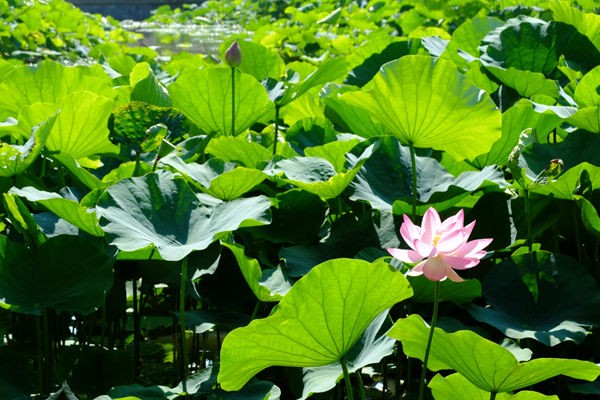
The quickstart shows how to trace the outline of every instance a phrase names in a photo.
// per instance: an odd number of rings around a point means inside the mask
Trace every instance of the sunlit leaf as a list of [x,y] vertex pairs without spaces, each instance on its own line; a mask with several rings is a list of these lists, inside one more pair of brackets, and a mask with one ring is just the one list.
[[[382,358],[393,353],[394,347],[394,340],[381,332],[382,327],[388,316],[387,310],[379,315],[367,328],[359,340],[349,352],[345,359],[349,373],[353,373],[368,365],[380,362]],[[343,375],[343,371],[340,361],[326,366],[307,368],[303,368],[303,382],[304,384],[302,398],[307,398],[310,394],[324,392],[332,389]]]
[[0,142],[0,177],[6,177],[15,176],[24,172],[40,154],[53,127],[56,117],[52,116],[40,124],[31,128],[31,135],[28,140],[24,145],[14,145]]
[[501,115],[491,99],[469,84],[450,62],[423,56],[406,56],[386,64],[363,91],[344,93],[341,98],[350,104],[365,109],[373,119],[382,123],[390,133],[400,139],[403,144],[424,148],[432,148],[445,151],[458,160],[469,159],[488,151],[492,143],[500,137]]
[[98,218],[94,210],[80,205],[76,198],[72,196],[64,197],[57,193],[41,191],[32,187],[25,187],[21,189],[13,187],[9,192],[23,197],[32,202],[38,202],[58,216],[62,218],[91,235],[100,237],[104,235],[98,223]]
[[[428,386],[432,389],[432,393],[434,397],[446,400],[462,400],[466,399],[473,400],[488,400],[490,397],[490,393],[480,389],[472,384],[460,374],[457,373],[444,377],[438,374],[431,381]],[[499,393],[496,397],[497,400],[559,400],[558,396],[549,396],[533,391],[520,391],[515,394]]]
[[[239,70],[255,77],[258,81],[262,81],[267,78],[281,79],[285,72],[285,63],[278,54],[270,50],[258,43],[243,40],[238,42],[242,55],[242,59]],[[229,43],[223,43],[225,48],[229,47]]]
[[316,367],[335,363],[345,358],[369,325],[381,312],[411,295],[412,291],[403,275],[383,263],[370,264],[364,261],[348,259],[335,259],[319,265],[298,281],[281,301],[275,313],[265,319],[255,320],[246,327],[234,330],[225,338],[221,352],[221,370],[219,374],[219,381],[224,390],[237,390],[254,375],[267,367],[276,365],[283,366]]
[[554,20],[566,23],[574,26],[582,34],[589,38],[589,39],[600,52],[600,16],[596,14],[583,12],[577,8],[571,6],[568,2],[562,1],[555,2],[551,2],[548,7],[552,10]]
[[184,163],[179,157],[169,157],[161,159],[161,162],[174,168],[189,177],[194,182],[198,184],[204,192],[222,200],[232,200],[241,196],[251,190],[268,176],[261,171],[252,168],[238,167],[231,163],[225,163],[218,159],[212,158],[203,164],[189,163]]
[[[447,333],[436,327],[433,338],[428,366],[433,371],[452,369],[458,372],[474,385],[487,392],[511,392],[560,375],[591,381],[600,375],[600,367],[591,362],[573,359],[541,358],[526,362],[519,363],[513,354],[503,347],[484,338],[469,330],[463,330],[452,333]],[[420,316],[412,315],[406,318],[398,320],[388,334],[402,342],[404,354],[423,360],[428,339],[430,329]]]
[[149,64],[144,62],[135,65],[130,75],[130,84],[133,89],[131,93],[131,101],[139,101],[158,106],[167,107],[171,106],[171,101],[167,89],[156,77]]
[[92,92],[101,97],[112,99],[116,96],[116,92],[110,87],[110,78],[106,76],[91,76],[84,73],[82,67],[66,67],[57,62],[47,60],[41,62],[34,68],[24,65],[20,67],[11,74],[11,79],[4,80],[0,85],[0,92],[12,94],[0,97],[0,109],[5,109],[11,112],[14,117],[18,115],[22,107],[38,102],[60,105],[66,96],[77,91],[87,91]]
[[206,148],[206,153],[210,154],[224,161],[240,163],[243,166],[251,168],[260,168],[271,159],[273,152],[258,143],[252,142],[248,142],[245,137],[240,136],[234,137],[223,136],[211,139]]
[[118,152],[118,148],[109,141],[108,134],[107,122],[114,106],[114,101],[91,92],[80,91],[69,95],[59,104],[62,111],[58,116],[46,143],[48,150],[66,153],[76,159],[102,153],[113,153]]
[[[216,68],[206,68],[196,72],[180,76],[177,81],[169,86],[169,92],[174,105],[207,134],[214,133],[225,135],[231,134],[232,124],[232,68]],[[269,101],[266,91],[258,81],[250,75],[234,70],[235,80],[235,130],[234,135],[242,133],[258,120],[267,109]]]

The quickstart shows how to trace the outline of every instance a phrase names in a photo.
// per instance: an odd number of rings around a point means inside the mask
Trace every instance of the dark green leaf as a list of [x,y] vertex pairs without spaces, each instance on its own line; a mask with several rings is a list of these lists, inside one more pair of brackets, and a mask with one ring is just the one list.
[[[583,267],[574,260],[564,255],[545,252],[535,252],[513,257],[512,261],[504,261],[489,272],[483,282],[483,295],[490,307],[483,308],[473,305],[469,310],[474,317],[499,329],[507,336],[516,339],[530,338],[551,346],[567,341],[581,342],[587,336],[589,327],[600,324],[596,311],[600,305],[600,289]],[[532,280],[529,289],[524,281]]]
[[22,313],[40,315],[44,309],[50,309],[87,314],[95,310],[103,304],[105,296],[113,281],[112,261],[102,248],[83,238],[65,235],[50,238],[36,250],[31,250],[20,244],[10,241],[4,236],[0,236],[0,296],[4,302],[10,305],[11,310]]

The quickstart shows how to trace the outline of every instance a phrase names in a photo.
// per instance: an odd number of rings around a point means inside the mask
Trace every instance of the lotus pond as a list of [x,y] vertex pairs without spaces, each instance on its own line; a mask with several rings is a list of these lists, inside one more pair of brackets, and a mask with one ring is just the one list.
[[134,45],[140,37],[106,16],[85,14],[65,1],[0,0],[0,167],[0,399],[350,399],[523,400],[596,398],[600,392],[600,23],[599,1],[455,0],[451,2],[399,0],[211,1],[181,9],[160,8],[146,23],[164,26],[197,25],[200,30],[231,20],[241,28],[219,42],[215,55],[182,51],[164,58],[153,48]]

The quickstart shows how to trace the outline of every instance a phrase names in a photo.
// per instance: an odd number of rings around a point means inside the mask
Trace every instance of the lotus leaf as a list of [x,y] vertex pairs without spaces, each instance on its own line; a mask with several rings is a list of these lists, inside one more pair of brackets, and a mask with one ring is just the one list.
[[[564,255],[545,252],[539,252],[516,256],[510,261],[504,261],[491,270],[483,281],[483,295],[490,306],[485,308],[472,305],[469,310],[476,319],[489,324],[502,331],[506,336],[516,339],[530,338],[541,342],[548,346],[553,346],[566,341],[573,341],[579,343],[587,336],[589,327],[600,324],[596,311],[600,305],[600,290],[594,281],[576,261]],[[529,288],[524,281],[533,280],[532,276],[539,276],[535,280],[536,284]]]
[[405,277],[384,263],[369,263],[364,261],[348,259],[336,259],[320,264],[298,281],[281,301],[276,311],[270,317],[253,321],[247,327],[235,329],[225,338],[221,352],[221,368],[218,379],[224,390],[239,390],[253,375],[272,365],[307,367],[317,367],[339,362],[347,357],[349,352],[358,341],[371,322],[384,310],[412,295],[412,291]]
[[173,179],[173,174],[163,170],[142,177],[125,179],[108,188],[100,198],[97,207],[101,226],[105,233],[108,241],[123,251],[136,251],[153,245],[164,260],[180,261],[192,251],[205,249],[216,239],[218,234],[231,231],[243,226],[261,225],[270,222],[269,210],[271,203],[267,197],[240,198],[230,202],[225,202],[207,195],[197,196],[182,179]]
[[[206,68],[196,72],[182,75],[168,87],[173,105],[191,120],[206,134],[216,133],[223,135],[231,135],[232,121],[232,73],[230,68]],[[252,76],[235,70],[234,74],[235,78],[235,102],[234,106],[235,118],[235,135],[242,133],[260,118],[262,114],[266,112],[269,101],[266,91],[260,83]]]
[[86,314],[90,313],[102,305],[106,294],[113,283],[112,261],[103,249],[87,239],[74,236],[61,236],[50,238],[33,251],[21,244],[9,240],[4,236],[0,236],[0,298],[14,311],[27,314],[41,315],[43,310],[48,309]]
[[445,151],[457,160],[470,159],[488,151],[492,143],[500,137],[501,115],[492,100],[467,82],[466,78],[459,73],[450,61],[432,59],[425,56],[405,56],[396,61],[385,64],[380,71],[362,91],[344,93],[340,98],[349,104],[365,109],[374,120],[381,122],[391,134],[397,137],[404,144],[422,148],[432,148]]
[[[478,388],[487,392],[511,392],[534,384],[559,375],[563,375],[578,379],[593,381],[600,373],[600,367],[591,362],[572,359],[542,358],[520,363],[510,351],[495,343],[483,338],[470,330],[463,330],[452,333],[447,333],[437,327],[433,336],[428,367],[433,371],[452,369],[456,371]],[[412,315],[406,318],[398,320],[388,334],[402,342],[404,352],[410,357],[415,357],[422,360],[424,356],[430,329],[420,316]]]

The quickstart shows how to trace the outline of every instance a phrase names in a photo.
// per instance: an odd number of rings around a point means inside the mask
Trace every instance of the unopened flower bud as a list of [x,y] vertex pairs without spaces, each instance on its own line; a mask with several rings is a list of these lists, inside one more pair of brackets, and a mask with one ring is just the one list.
[[242,61],[242,57],[241,50],[237,41],[234,41],[231,45],[227,50],[225,54],[225,61],[230,67],[234,68],[240,65]]

